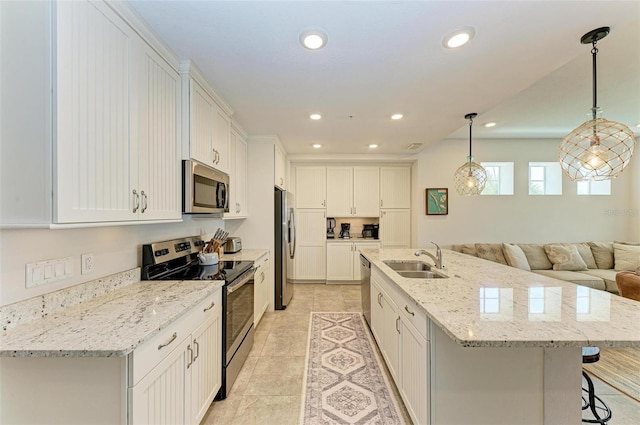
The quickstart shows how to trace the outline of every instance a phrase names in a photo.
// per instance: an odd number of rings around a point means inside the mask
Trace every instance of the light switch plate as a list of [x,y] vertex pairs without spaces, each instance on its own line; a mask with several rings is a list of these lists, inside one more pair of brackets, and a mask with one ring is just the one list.
[[44,284],[60,280],[67,279],[73,276],[73,257],[62,258],[33,263],[26,264],[25,283],[27,288],[33,287]]

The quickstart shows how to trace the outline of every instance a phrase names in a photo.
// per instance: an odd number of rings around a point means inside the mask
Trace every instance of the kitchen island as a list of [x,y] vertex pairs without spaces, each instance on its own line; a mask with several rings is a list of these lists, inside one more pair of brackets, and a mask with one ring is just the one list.
[[413,250],[360,250],[371,263],[372,331],[414,422],[422,424],[580,424],[581,410],[581,350],[583,346],[615,347],[627,346],[640,347],[640,303],[605,292],[554,279],[444,249],[445,278],[431,279],[404,278],[389,267],[384,261],[423,261],[432,265],[432,260],[426,256],[416,257]]

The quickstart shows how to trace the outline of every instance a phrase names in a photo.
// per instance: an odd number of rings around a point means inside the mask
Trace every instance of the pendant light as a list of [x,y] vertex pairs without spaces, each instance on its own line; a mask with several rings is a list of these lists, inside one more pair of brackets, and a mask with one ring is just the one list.
[[589,114],[591,118],[575,129],[563,139],[559,147],[558,158],[565,174],[573,181],[596,181],[609,180],[618,176],[629,163],[636,145],[634,133],[626,125],[613,121],[607,120],[601,117],[601,110],[597,105],[597,74],[596,61],[597,53],[596,42],[609,35],[610,27],[602,27],[586,33],[581,39],[581,44],[592,44],[593,92],[593,105]]
[[466,196],[480,194],[484,189],[487,179],[487,175],[485,169],[480,165],[474,162],[473,163],[472,148],[472,131],[473,119],[479,114],[475,113],[469,113],[464,116],[464,118],[469,120],[469,155],[466,162],[457,169],[454,175],[455,186],[458,194]]

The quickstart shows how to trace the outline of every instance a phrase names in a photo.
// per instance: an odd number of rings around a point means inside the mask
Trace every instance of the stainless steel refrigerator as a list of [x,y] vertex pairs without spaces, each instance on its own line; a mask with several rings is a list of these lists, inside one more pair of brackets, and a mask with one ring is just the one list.
[[288,271],[288,266],[293,260],[295,255],[296,241],[296,231],[293,194],[279,189],[275,188],[274,198],[275,206],[275,221],[274,225],[275,239],[275,309],[282,310],[289,304],[293,296],[293,286]]

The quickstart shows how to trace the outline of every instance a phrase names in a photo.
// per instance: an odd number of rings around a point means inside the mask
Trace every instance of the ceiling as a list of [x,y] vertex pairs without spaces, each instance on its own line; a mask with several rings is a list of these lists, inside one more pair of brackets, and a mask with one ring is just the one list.
[[[370,142],[380,145],[375,154],[404,155],[417,153],[405,149],[410,143],[423,143],[422,147],[450,138],[468,138],[468,123],[464,118],[465,113],[478,112],[473,128],[474,138],[560,138],[584,121],[592,102],[591,46],[579,44],[581,35],[597,27],[611,26],[611,33],[598,43],[598,105],[602,107],[606,118],[625,123],[639,135],[640,111],[640,1],[220,1],[132,0],[135,9],[181,59],[192,59],[234,111],[235,118],[250,135],[277,135],[289,154],[368,154]],[[475,36],[467,46],[453,50],[441,46],[445,35],[466,25],[475,28]],[[306,50],[299,43],[299,34],[308,29],[321,29],[329,35],[326,47],[317,51]],[[322,113],[324,119],[312,122],[308,115],[314,112]],[[403,113],[403,120],[391,121],[390,114]],[[489,130],[481,124],[492,120],[498,124]],[[312,149],[312,143],[321,143],[322,149]]]

